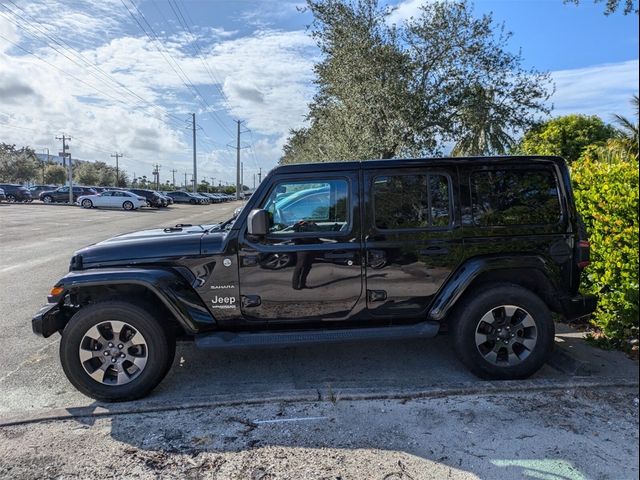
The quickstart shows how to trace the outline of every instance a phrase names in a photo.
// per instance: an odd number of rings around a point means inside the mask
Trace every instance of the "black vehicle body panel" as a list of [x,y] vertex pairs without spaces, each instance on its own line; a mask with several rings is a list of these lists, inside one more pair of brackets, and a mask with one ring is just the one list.
[[159,207],[166,206],[168,202],[164,199],[165,198],[154,191],[143,189],[130,189],[129,191],[141,197],[144,197],[146,201],[147,201],[154,207]]
[[[574,205],[568,171],[563,159],[556,157],[496,157],[476,158],[389,160],[286,165],[273,169],[255,191],[230,228],[223,232],[210,226],[179,226],[162,230],[149,230],[115,237],[78,251],[72,260],[71,273],[58,282],[66,291],[60,298],[49,299],[49,305],[34,318],[34,331],[45,334],[64,323],[64,298],[68,292],[90,286],[131,283],[147,287],[175,317],[187,333],[196,335],[214,331],[244,331],[330,329],[385,326],[424,322],[444,322],[463,294],[482,281],[509,282],[524,285],[540,296],[552,310],[573,319],[594,311],[596,298],[578,294],[580,270],[576,265],[576,244],[579,238],[578,216]],[[563,215],[557,223],[541,226],[482,227],[474,224],[469,214],[472,204],[469,172],[522,165],[554,171]],[[277,181],[286,180],[344,179],[348,183],[349,221],[345,230],[310,234],[303,232],[255,238],[247,233],[246,220],[250,212],[262,205]],[[450,203],[449,225],[409,230],[378,230],[374,221],[375,203],[371,193],[375,177],[400,171],[413,176],[423,171],[433,172],[447,179]]]

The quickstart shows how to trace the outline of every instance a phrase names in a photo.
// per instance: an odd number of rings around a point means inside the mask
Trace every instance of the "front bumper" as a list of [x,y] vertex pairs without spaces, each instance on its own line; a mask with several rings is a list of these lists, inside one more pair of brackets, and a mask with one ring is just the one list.
[[594,312],[597,307],[597,297],[594,295],[578,295],[578,296],[569,298],[569,297],[562,300],[562,305],[564,314],[567,320],[575,320],[589,315]]
[[34,333],[43,337],[46,338],[50,336],[57,331],[61,330],[66,325],[66,317],[60,309],[60,305],[57,303],[48,303],[41,308],[32,319],[32,329]]

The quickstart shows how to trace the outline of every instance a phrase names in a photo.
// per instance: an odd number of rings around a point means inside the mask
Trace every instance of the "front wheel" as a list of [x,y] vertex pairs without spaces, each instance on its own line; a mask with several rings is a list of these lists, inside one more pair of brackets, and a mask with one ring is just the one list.
[[8,194],[6,197],[8,203],[15,203],[16,201],[16,197],[12,194]]
[[92,208],[93,206],[92,201],[88,199],[84,199],[81,204],[82,207],[88,209]]
[[123,204],[123,209],[128,211],[133,210],[134,206],[132,202],[128,201],[125,201]]
[[491,379],[520,379],[528,377],[540,369],[548,359],[553,349],[555,329],[551,314],[545,303],[531,291],[517,285],[505,284],[494,284],[466,296],[456,308],[451,318],[454,347],[458,357],[473,373],[482,378]]
[[63,369],[70,382],[82,393],[97,400],[110,402],[133,400],[143,397],[159,384],[170,368],[175,352],[175,341],[147,310],[129,302],[115,301],[107,301],[84,307],[74,315],[64,329],[60,346],[60,357]]

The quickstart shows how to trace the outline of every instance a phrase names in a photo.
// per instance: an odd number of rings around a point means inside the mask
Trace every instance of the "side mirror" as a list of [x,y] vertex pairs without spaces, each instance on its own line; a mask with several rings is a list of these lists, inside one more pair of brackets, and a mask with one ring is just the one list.
[[256,236],[263,236],[268,233],[269,223],[269,215],[267,211],[262,209],[253,209],[249,214],[247,218],[247,228],[248,234]]

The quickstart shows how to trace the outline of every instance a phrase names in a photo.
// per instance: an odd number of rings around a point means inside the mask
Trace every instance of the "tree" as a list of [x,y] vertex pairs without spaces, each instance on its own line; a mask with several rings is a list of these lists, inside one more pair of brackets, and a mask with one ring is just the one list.
[[[638,14],[638,5],[636,0],[594,0],[594,3],[599,3],[606,2],[604,14],[607,15],[614,13],[622,6],[624,16],[633,13]],[[564,3],[570,3],[578,5],[581,0],[564,0]]]
[[307,8],[314,18],[310,27],[323,58],[314,68],[317,92],[309,107],[308,126],[291,132],[280,163],[398,157],[439,153],[444,142],[455,140],[476,128],[478,118],[469,114],[475,101],[471,96],[480,95],[478,102],[490,113],[491,126],[488,131],[520,131],[530,126],[537,114],[549,112],[545,103],[548,98],[549,76],[522,67],[521,55],[508,52],[509,34],[488,15],[477,18],[467,2],[430,2],[422,6],[418,17],[398,25],[390,25],[389,16],[392,10],[379,7],[377,0],[307,0]]
[[495,95],[493,89],[486,89],[478,84],[469,94],[468,99],[464,101],[460,116],[463,128],[451,153],[452,156],[472,156],[505,154],[515,142],[507,132],[508,126],[502,117],[494,113]]
[[636,123],[629,119],[619,114],[614,114],[615,123],[619,134],[618,137],[611,140],[609,145],[613,148],[617,148],[626,153],[633,156],[638,160],[639,148],[639,128],[638,124],[639,110],[639,102],[638,95],[633,95],[631,102],[635,109]]
[[79,184],[84,185],[97,185],[99,177],[99,172],[93,163],[87,162],[76,162],[76,165],[74,165],[73,172],[74,181]]
[[616,130],[602,121],[599,117],[573,114],[555,118],[538,124],[526,132],[520,143],[516,149],[517,153],[539,155],[556,155],[564,157],[569,163],[578,159],[586,147],[593,145],[604,145],[608,140],[616,137]]
[[44,182],[48,184],[60,185],[65,183],[67,175],[66,169],[60,165],[56,164],[50,164],[45,167]]
[[17,149],[15,145],[0,143],[0,180],[9,182],[22,183],[29,181],[38,177],[40,171],[40,165],[34,150],[28,147],[24,147]]

